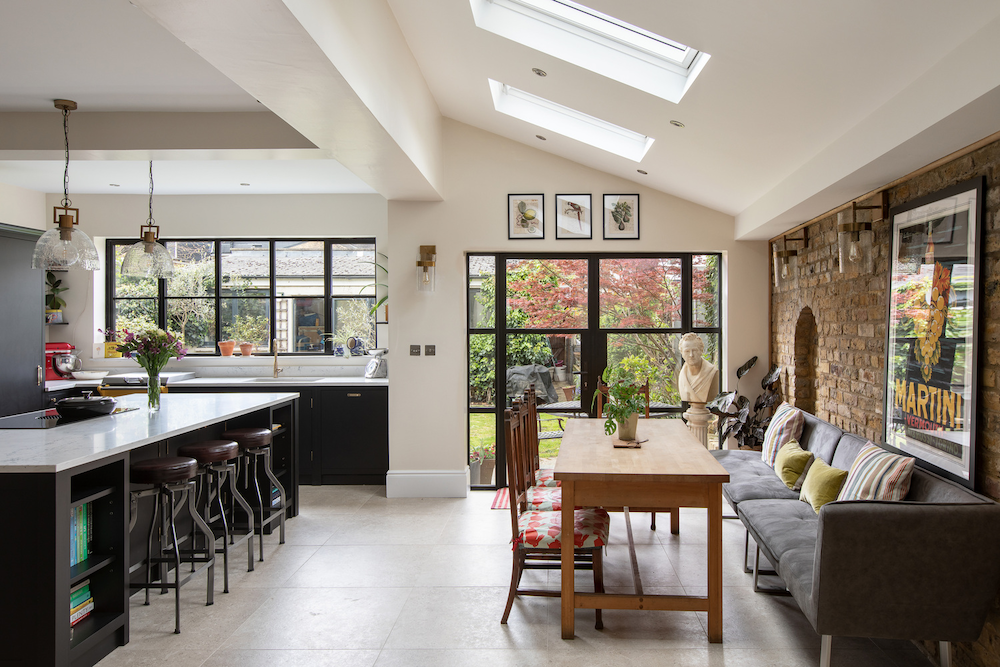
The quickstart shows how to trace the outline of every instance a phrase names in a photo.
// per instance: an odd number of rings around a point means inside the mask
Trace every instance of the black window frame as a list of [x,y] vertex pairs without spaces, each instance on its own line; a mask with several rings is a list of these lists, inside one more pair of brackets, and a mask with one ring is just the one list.
[[[161,239],[156,241],[165,247],[167,243],[212,243],[215,268],[215,294],[204,299],[214,301],[215,313],[214,335],[216,341],[222,340],[221,334],[222,324],[221,318],[222,302],[229,299],[267,299],[269,303],[269,340],[275,340],[277,330],[276,317],[278,299],[299,298],[295,295],[277,297],[276,252],[276,243],[291,241],[323,241],[323,313],[329,329],[333,324],[333,299],[351,299],[375,301],[376,294],[331,294],[333,285],[331,252],[335,244],[371,244],[374,255],[378,256],[376,237],[318,237],[264,238],[226,237],[211,238],[177,238]],[[236,297],[222,294],[222,261],[221,246],[222,242],[255,242],[268,244],[269,264],[269,296]],[[118,299],[115,295],[116,280],[115,247],[127,247],[136,243],[135,239],[109,238],[106,242],[105,320],[107,330],[115,330],[115,304]],[[167,279],[158,279],[157,284],[157,297],[128,297],[129,300],[157,299],[157,327],[167,330],[167,304],[169,299],[186,297],[170,297],[167,293]],[[334,355],[334,342],[331,337],[325,337],[323,351],[297,351],[279,352],[283,356],[319,357]],[[191,352],[186,356],[208,358],[222,355],[217,345],[213,352]],[[371,277],[373,284],[377,282],[377,268],[373,265]],[[379,321],[376,314],[373,318],[377,341]],[[260,356],[269,356],[277,352],[269,349],[265,352],[254,353]]]

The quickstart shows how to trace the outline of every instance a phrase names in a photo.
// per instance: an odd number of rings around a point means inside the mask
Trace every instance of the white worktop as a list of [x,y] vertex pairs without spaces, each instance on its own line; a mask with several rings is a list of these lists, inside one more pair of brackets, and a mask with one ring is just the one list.
[[294,376],[284,377],[279,375],[277,379],[270,377],[201,377],[169,383],[168,387],[192,387],[196,386],[235,387],[286,386],[302,387],[323,386],[376,387],[388,387],[388,378],[368,379],[362,376],[338,376],[334,377]]
[[[359,376],[338,376],[330,377],[308,376],[292,376],[286,377],[280,376],[275,380],[269,376],[261,377],[232,376],[226,377],[201,377],[185,380],[169,382],[167,387],[210,387],[231,388],[269,386],[278,387],[329,386],[358,387],[388,387],[388,378],[370,379]],[[45,391],[78,388],[96,390],[103,380],[78,381],[74,380],[62,380],[58,381],[45,381]]]
[[147,407],[147,396],[143,393],[118,397],[118,407],[138,407],[138,410],[89,419],[48,429],[0,429],[0,473],[52,473],[65,470],[245,414],[297,398],[299,394],[292,392],[257,393],[228,393],[161,394],[161,410],[151,413]]

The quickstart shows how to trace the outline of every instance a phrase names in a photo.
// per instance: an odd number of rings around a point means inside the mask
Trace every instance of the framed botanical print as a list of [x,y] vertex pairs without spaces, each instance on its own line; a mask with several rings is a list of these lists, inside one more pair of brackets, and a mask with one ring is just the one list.
[[639,239],[639,194],[604,194],[603,199],[604,216],[603,239]]
[[534,195],[508,195],[508,239],[544,239],[544,195],[539,193]]
[[570,195],[556,194],[556,239],[592,239],[591,213],[591,194]]
[[890,210],[891,225],[884,421],[884,440],[890,448],[917,458],[933,469],[972,488],[974,484],[978,341],[980,280],[981,224],[985,183],[983,177],[954,186]]

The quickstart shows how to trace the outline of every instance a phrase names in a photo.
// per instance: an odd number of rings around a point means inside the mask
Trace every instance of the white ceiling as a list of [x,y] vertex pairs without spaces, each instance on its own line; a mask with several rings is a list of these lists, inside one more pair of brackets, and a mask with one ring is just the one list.
[[[674,105],[474,27],[469,0],[368,0],[386,3],[442,115],[735,216],[741,238],[765,238],[998,130],[1000,68],[992,67],[1000,9],[996,0],[965,0],[959,5],[932,0],[843,0],[837,3],[773,0],[767,4],[727,1],[685,3],[638,0],[588,0],[588,6],[707,52],[713,57],[681,103]],[[270,110],[243,89],[263,90],[203,47],[209,43],[236,48],[240,32],[218,29],[197,14],[205,6],[192,0],[136,0],[175,34],[126,0],[37,0],[0,3],[0,112],[55,112],[53,97],[75,99],[83,112],[275,112],[318,149],[248,151],[116,151],[89,144],[89,159],[74,161],[70,187],[77,192],[126,192],[146,192],[142,160],[152,157],[177,163],[157,169],[157,193],[245,192],[244,181],[263,192],[411,192],[391,184],[392,170],[371,167],[388,153],[372,141],[367,165],[356,149],[347,159],[317,139],[315,130],[263,94],[257,94]],[[657,139],[641,164],[608,154],[495,112],[486,79],[490,77]],[[0,144],[0,181],[49,192],[61,191],[61,164],[52,161],[51,137],[36,155]],[[239,4],[241,17],[264,32],[290,9],[297,17],[326,3],[345,15],[352,0],[259,0]],[[361,99],[372,100],[369,88],[349,71],[345,77]],[[274,54],[261,45],[261,67],[272,64]],[[352,109],[349,122],[374,124]],[[535,77],[532,67],[544,69],[549,76]],[[307,34],[322,41],[312,22]],[[242,41],[240,54],[258,42]]]

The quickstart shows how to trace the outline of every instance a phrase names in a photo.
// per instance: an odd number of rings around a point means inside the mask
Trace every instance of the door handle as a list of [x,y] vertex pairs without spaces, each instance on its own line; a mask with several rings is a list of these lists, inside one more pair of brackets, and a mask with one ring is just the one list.
[[42,366],[38,365],[36,368],[36,382],[37,386],[42,386],[44,375]]
[[361,393],[347,393],[347,397],[361,397]]

